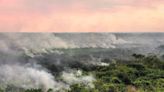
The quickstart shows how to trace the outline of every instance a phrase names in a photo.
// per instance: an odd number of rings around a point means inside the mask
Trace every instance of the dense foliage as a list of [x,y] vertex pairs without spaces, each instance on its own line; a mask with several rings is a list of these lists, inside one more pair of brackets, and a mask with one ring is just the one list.
[[[112,60],[109,66],[98,66],[94,68],[94,70],[87,72],[92,72],[94,73],[97,80],[94,82],[95,86],[95,88],[91,89],[85,89],[87,88],[79,84],[73,85],[72,84],[71,91],[69,92],[164,92],[164,62],[154,55],[150,55],[146,56],[138,54],[133,54],[134,60],[121,62],[121,61]],[[108,62],[107,58],[104,62]]]
[[[110,64],[106,66],[98,66],[88,69],[88,67],[82,67],[82,65],[81,64],[81,68],[87,75],[87,73],[91,73],[95,76],[96,80],[93,84],[96,86],[93,88],[86,87],[85,85],[81,84],[74,84],[70,86],[70,90],[65,91],[68,92],[164,92],[164,61],[160,59],[156,56],[154,55],[150,55],[146,56],[138,54],[133,54],[134,59],[130,61],[126,61],[122,62],[121,60],[111,60],[105,59],[101,61],[103,62],[107,62]],[[26,89],[28,90],[19,89],[22,91],[15,91],[18,92],[44,92],[40,89]],[[0,90],[0,92],[16,92],[12,90],[14,89],[8,88],[4,90]],[[50,89],[46,92],[54,92],[52,91],[54,90]],[[52,68],[51,71],[54,68],[51,66],[48,67]]]

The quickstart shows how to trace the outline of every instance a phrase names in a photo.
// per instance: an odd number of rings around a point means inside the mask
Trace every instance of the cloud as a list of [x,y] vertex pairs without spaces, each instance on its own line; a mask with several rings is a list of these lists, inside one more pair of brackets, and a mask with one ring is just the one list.
[[163,2],[163,0],[155,0],[157,1],[151,0],[59,0],[42,0],[38,1],[28,0],[1,0],[0,3],[0,4],[3,9],[12,10],[18,10],[35,11],[44,11],[42,12],[48,11],[52,9],[58,10],[56,9],[66,9],[82,8],[90,10],[91,10],[108,9],[123,6],[138,7],[151,7],[155,6],[155,5]]
[[151,0],[80,0],[82,1],[76,0],[42,0],[38,1],[30,0],[1,0],[0,3],[0,31],[10,31],[33,32],[69,32],[118,32],[127,31],[125,32],[134,31],[163,31],[163,25],[162,25],[164,21],[163,12],[164,6],[163,8],[164,3],[163,0],[155,0],[157,1]]

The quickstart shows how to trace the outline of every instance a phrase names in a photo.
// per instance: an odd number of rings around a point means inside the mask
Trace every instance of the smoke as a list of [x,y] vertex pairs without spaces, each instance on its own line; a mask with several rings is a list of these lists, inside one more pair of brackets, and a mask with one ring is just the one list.
[[2,43],[1,47],[4,48],[0,50],[8,51],[17,50],[23,49],[26,50],[30,50],[34,52],[42,52],[40,51],[44,52],[45,50],[45,49],[62,48],[72,48],[76,47],[75,45],[71,44],[68,43],[64,41],[58,37],[56,37],[51,33],[1,33],[0,36],[1,40],[0,41],[1,45]]
[[55,82],[53,76],[45,71],[43,70],[39,70],[35,68],[23,66],[17,65],[1,65],[0,68],[0,85],[2,86],[13,85],[17,87],[28,89],[29,88],[45,88],[43,89],[54,88],[57,84],[57,82]]
[[[70,34],[56,34],[56,36],[62,38],[64,41],[75,44],[78,48],[90,48],[88,47],[97,48],[116,48],[116,46],[114,45],[123,44],[132,43],[130,42],[125,40],[119,37],[118,38],[115,34],[109,33],[111,34],[107,33],[87,33],[79,34],[81,33],[77,34],[79,33],[75,34],[77,33],[72,34],[74,33]],[[77,39],[74,39],[75,38]]]
[[[59,90],[68,89],[69,89],[69,86],[75,83],[89,83],[88,85],[93,87],[92,81],[94,80],[93,76],[84,76],[78,77],[74,75],[67,73],[63,71],[63,73],[61,77],[62,77],[65,82],[58,80],[56,80],[55,76],[48,72],[45,68],[40,65],[36,64],[38,61],[34,59],[30,60],[33,62],[29,62],[29,60],[23,55],[31,56],[29,57],[34,58],[36,54],[43,53],[50,53],[63,54],[63,52],[57,50],[53,50],[51,49],[62,48],[77,48],[74,44],[70,43],[67,42],[58,37],[57,37],[51,33],[2,33],[0,35],[0,44],[1,42],[0,49],[0,87],[5,88],[10,85],[14,85],[18,88],[30,89],[31,88],[41,88],[45,90],[45,91],[51,88],[55,91]],[[67,76],[71,75],[73,76],[63,78],[63,76]]]
[[[81,64],[78,61],[88,65],[90,64],[94,65],[103,66],[107,66],[110,64],[103,62],[101,62],[101,57],[96,58],[91,56],[89,60],[84,59],[88,56],[89,57],[88,53],[86,53],[82,56],[78,57],[72,57],[78,54],[70,51],[67,52],[67,56],[64,51],[60,50],[56,50],[62,48],[66,49],[71,48],[91,48],[89,47],[96,48],[117,48],[118,45],[123,46],[123,44],[134,44],[131,42],[135,41],[134,43],[143,43],[148,39],[152,37],[147,36],[144,41],[139,41],[143,39],[143,37],[138,40],[136,40],[137,36],[128,37],[124,36],[123,37],[123,38],[118,35],[105,33],[96,34],[92,33],[86,34],[63,34],[43,33],[1,33],[0,36],[0,86],[7,87],[7,85],[14,85],[19,88],[26,88],[24,89],[33,88],[42,88],[45,90],[51,88],[55,90],[69,89],[70,85],[80,83],[82,83],[88,87],[94,87],[93,82],[95,79],[93,75],[92,74],[86,75],[84,75],[82,71],[78,70],[70,70],[68,71],[64,70],[66,65],[68,69],[71,65],[71,64],[74,65],[78,64],[79,68]],[[62,80],[58,80],[57,78],[42,66],[36,63],[40,62],[41,61],[55,63],[57,64],[55,65],[61,64],[63,70],[59,71],[63,74],[60,76]],[[44,53],[48,56],[46,56],[42,58],[36,56],[42,54],[40,53]],[[149,43],[155,41],[153,38],[146,43]],[[30,60],[26,57],[30,56]],[[163,40],[159,41],[163,43]],[[59,60],[63,59],[63,62]],[[39,62],[39,59],[43,59],[41,60]],[[84,55],[85,57],[83,60]],[[100,55],[99,52],[98,55]],[[86,61],[84,62],[81,61]],[[76,63],[74,64],[71,63]]]
[[53,75],[52,75],[45,70],[36,68],[34,67],[16,65],[11,65],[7,64],[9,65],[1,65],[0,68],[0,87],[5,88],[10,85],[13,85],[18,88],[30,89],[31,88],[41,88],[46,91],[47,90],[50,88],[51,88],[55,91],[57,91],[65,89],[69,90],[69,86],[75,84],[82,83],[88,87],[89,87],[93,88],[94,86],[93,81],[95,80],[93,76],[91,74],[89,75],[82,75],[82,71],[78,70],[79,71],[75,71],[73,70],[68,72],[64,71],[62,73],[61,78],[64,80],[60,81],[56,81]]
[[76,70],[78,71],[71,70],[73,71],[65,72],[67,71],[62,72],[62,76],[61,76],[64,82],[65,82],[70,85],[75,84],[81,83],[88,87],[93,88],[94,88],[93,80],[94,81],[95,81],[95,77],[94,79],[93,75],[89,74],[91,75],[83,75],[82,71],[80,70]]
[[44,33],[1,33],[0,36],[0,52],[4,52],[9,54],[13,54],[17,53],[17,55],[19,55],[23,53],[21,52],[25,52],[29,54],[34,53],[38,53],[43,52],[41,53],[46,53],[55,48],[90,48],[88,47],[96,48],[100,48],[98,47],[105,48],[116,48],[115,45],[120,44],[126,44],[131,42],[125,40],[118,37],[114,34],[107,34],[103,33],[95,34],[62,34]]

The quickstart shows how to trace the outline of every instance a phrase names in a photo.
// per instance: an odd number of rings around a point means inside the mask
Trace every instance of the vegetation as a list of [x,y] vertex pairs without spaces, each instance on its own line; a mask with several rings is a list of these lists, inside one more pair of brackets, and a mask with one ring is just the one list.
[[[94,81],[94,83],[95,87],[93,88],[86,87],[85,85],[81,84],[74,84],[70,86],[70,90],[65,91],[68,92],[164,92],[164,61],[159,59],[157,56],[153,55],[146,56],[138,54],[133,54],[134,59],[130,61],[122,62],[114,60],[110,60],[110,64],[107,66],[99,66],[93,67],[90,69],[84,69],[87,67],[82,67],[82,70],[87,73],[91,73],[95,75],[96,81]],[[16,91],[17,92],[44,92],[40,89],[30,89],[26,90]],[[6,91],[9,90],[13,90],[9,88],[4,90],[0,90],[0,92],[16,92],[14,91]],[[46,66],[49,67],[52,71],[54,67],[50,66]],[[50,89],[46,92],[54,92],[52,91],[54,90]],[[108,59],[105,59],[105,62],[108,62]]]
[[131,61],[122,62],[116,61],[113,60],[110,64],[109,66],[98,66],[93,70],[87,72],[92,72],[94,73],[97,80],[94,82],[95,86],[95,88],[86,90],[86,87],[80,86],[79,84],[77,85],[72,85],[71,90],[70,92],[164,92],[164,62],[157,57],[158,56],[152,55],[146,56],[138,54],[133,54],[133,56],[135,59]]

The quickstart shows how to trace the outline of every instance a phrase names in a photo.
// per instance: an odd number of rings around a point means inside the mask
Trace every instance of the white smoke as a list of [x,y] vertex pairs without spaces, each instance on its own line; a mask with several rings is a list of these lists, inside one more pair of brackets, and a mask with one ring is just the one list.
[[1,47],[0,51],[12,53],[15,53],[17,50],[17,54],[21,52],[19,51],[22,50],[29,54],[32,53],[41,53],[39,52],[46,53],[51,51],[48,51],[48,50],[56,48],[86,48],[90,47],[95,48],[116,48],[115,45],[120,44],[124,44],[129,43],[129,42],[116,36],[115,34],[107,34],[103,33],[97,34],[79,34],[75,35],[71,34],[63,35],[55,35],[52,33],[1,33],[0,36],[0,49]]
[[[73,84],[82,83],[89,87],[94,87],[93,82],[95,80],[93,75],[89,74],[90,75],[83,75],[82,71],[74,71],[74,70],[67,72],[69,71],[63,71],[62,75],[61,76],[63,80],[64,81],[56,81],[53,75],[45,70],[41,68],[39,68],[32,66],[26,66],[26,62],[24,65],[16,64],[19,62],[23,62],[19,59],[22,58],[22,54],[25,54],[31,57],[35,57],[35,54],[44,53],[54,53],[61,54],[65,53],[57,50],[53,50],[52,52],[52,49],[59,48],[79,48],[90,47],[99,48],[97,47],[106,48],[115,48],[115,44],[123,44],[128,42],[124,40],[116,37],[116,36],[112,34],[108,34],[92,35],[88,36],[78,35],[78,37],[70,36],[69,36],[68,40],[67,38],[59,37],[51,33],[1,33],[0,36],[0,55],[1,53],[0,62],[0,86],[3,86],[4,88],[8,85],[14,85],[14,86],[27,89],[32,88],[42,88],[45,90],[52,88],[55,90],[69,89],[69,86]],[[104,66],[108,64],[100,62],[100,65]],[[1,62],[9,62],[7,63],[3,63]],[[95,62],[95,60],[92,61]]]
[[68,72],[64,71],[63,71],[61,76],[62,80],[59,81],[55,80],[55,77],[46,71],[46,70],[38,68],[26,66],[18,65],[19,64],[11,65],[8,64],[4,65],[0,65],[0,87],[4,89],[8,87],[6,86],[13,85],[18,88],[31,89],[31,88],[42,89],[46,92],[48,89],[52,88],[54,92],[58,91],[62,92],[66,92],[63,90],[68,90],[70,89],[70,85],[82,83],[83,84],[87,87],[92,88],[94,88],[94,84],[92,83],[96,80],[95,79],[92,74],[88,75],[83,75],[81,70],[75,71],[73,70]]
[[46,71],[42,69],[43,70],[38,70],[40,69],[25,66],[15,65],[1,65],[0,68],[0,86],[3,86],[1,87],[6,88],[7,85],[13,85],[19,88],[29,89],[32,88],[41,88],[45,90],[49,90],[47,89],[51,88],[55,90],[58,90],[65,87],[64,86],[62,83],[58,82],[55,81],[53,76],[49,73]]
[[88,47],[97,48],[116,48],[115,44],[116,45],[121,44],[125,44],[130,43],[130,42],[123,39],[119,37],[118,38],[115,34],[109,33],[111,34],[107,33],[85,33],[83,34],[68,34],[62,35],[58,34],[60,35],[56,35],[64,40],[64,41],[75,44],[78,48],[90,48]]
[[[65,41],[55,36],[51,33],[1,33],[0,36],[0,44],[1,42],[0,49],[0,54],[2,54],[4,54],[2,58],[2,55],[1,55],[0,64],[0,87],[6,88],[9,85],[13,85],[19,88],[29,89],[32,88],[41,88],[47,91],[50,87],[51,88],[55,91],[65,89],[69,89],[69,86],[75,83],[84,83],[89,86],[95,86],[91,83],[94,79],[94,77],[90,75],[88,76],[84,76],[80,75],[80,77],[74,76],[75,75],[68,77],[70,78],[62,78],[64,79],[66,83],[61,82],[63,81],[56,81],[54,76],[43,68],[38,68],[37,66],[33,66],[26,64],[28,63],[22,64],[20,66],[19,62],[24,62],[19,59],[22,58],[22,54],[25,54],[32,57],[36,57],[35,56],[34,54],[45,53],[52,53],[63,54],[63,52],[58,52],[60,51],[56,50],[51,51],[51,49],[58,48],[77,48],[77,46],[71,43]],[[69,75],[69,73],[64,73],[64,71],[62,76]],[[1,63],[3,62],[9,62],[7,63]],[[70,75],[72,74],[71,72]]]
[[75,48],[76,46],[72,44],[70,44],[64,41],[58,37],[56,37],[51,33],[1,33],[1,38],[0,43],[2,44],[1,46],[2,50],[9,51],[13,50],[13,48],[11,48],[11,46],[16,48],[17,49],[25,49],[26,51],[30,50],[34,52],[43,52],[47,51],[45,49],[62,48]]
[[[118,45],[123,46],[123,44],[130,44],[130,46],[133,44],[144,44],[152,46],[151,44],[155,44],[156,43],[160,44],[164,41],[162,40],[157,39],[158,36],[151,38],[152,37],[147,35],[145,39],[145,35],[139,37],[138,35],[134,36],[134,35],[130,36],[120,37],[114,34],[105,33],[93,34],[95,33],[81,34],[62,34],[44,33],[1,33],[0,36],[0,88],[1,86],[4,88],[8,86],[6,85],[14,85],[14,86],[27,89],[32,88],[42,88],[46,90],[50,88],[54,89],[54,91],[60,90],[60,92],[62,92],[61,90],[65,89],[69,89],[70,85],[80,83],[82,83],[88,87],[89,87],[93,88],[94,86],[93,82],[96,80],[92,74],[86,75],[84,75],[82,71],[78,70],[63,71],[61,76],[62,80],[58,80],[50,73],[43,68],[38,68],[38,65],[32,66],[29,64],[28,66],[25,59],[22,60],[22,55],[26,54],[27,55],[33,58],[36,54],[38,55],[41,53],[54,53],[60,55],[64,54],[64,52],[56,49],[63,48],[90,48],[88,47],[97,48],[117,48]],[[101,58],[95,58],[91,55],[91,60],[86,61],[88,64],[88,62],[94,65],[103,66],[107,66],[110,64],[108,63],[101,62]],[[24,62],[26,63],[20,65],[19,62]],[[59,59],[59,63],[61,63],[60,61]],[[162,37],[164,37],[163,34]]]
[[87,87],[94,88],[94,84],[92,83],[96,80],[95,79],[92,74],[88,75],[83,75],[81,70],[78,70],[76,71],[73,70],[68,72],[65,71],[63,72],[61,78],[62,76],[63,81],[70,85],[74,84],[78,84],[81,83],[87,86]]

